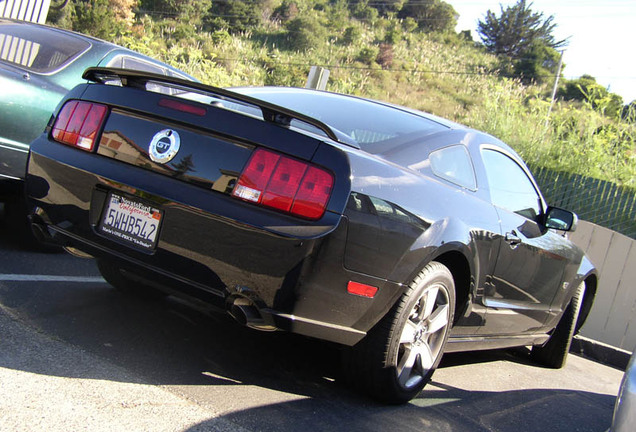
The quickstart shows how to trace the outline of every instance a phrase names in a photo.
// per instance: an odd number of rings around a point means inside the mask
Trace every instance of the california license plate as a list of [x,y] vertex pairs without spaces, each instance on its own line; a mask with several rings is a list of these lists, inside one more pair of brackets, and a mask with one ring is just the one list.
[[98,230],[102,234],[119,240],[132,246],[148,250],[154,249],[156,245],[158,237],[158,233],[162,218],[162,213],[159,209],[135,199],[120,195],[112,192],[108,197],[107,202]]

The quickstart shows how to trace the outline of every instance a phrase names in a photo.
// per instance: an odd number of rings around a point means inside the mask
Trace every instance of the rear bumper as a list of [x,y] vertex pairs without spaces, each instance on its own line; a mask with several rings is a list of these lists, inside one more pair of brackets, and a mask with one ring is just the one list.
[[[85,153],[41,138],[33,142],[27,177],[27,194],[38,210],[34,220],[56,243],[77,248],[91,255],[116,260],[146,280],[169,290],[201,298],[223,308],[232,297],[239,296],[250,298],[268,323],[277,328],[348,345],[356,344],[388,309],[402,288],[397,284],[347,270],[343,267],[348,220],[340,215],[329,213],[317,223],[305,222],[233,199],[226,195],[92,154]],[[162,209],[164,214],[156,248],[150,252],[135,249],[98,234],[98,227],[108,191],[114,191],[152,203]],[[349,280],[378,286],[381,290],[373,300],[348,294],[346,287]]]

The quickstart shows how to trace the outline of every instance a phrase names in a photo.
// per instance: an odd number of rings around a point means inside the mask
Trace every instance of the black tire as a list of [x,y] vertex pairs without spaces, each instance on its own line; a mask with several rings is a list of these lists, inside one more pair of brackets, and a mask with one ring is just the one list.
[[367,335],[364,339],[347,353],[345,360],[347,379],[361,389],[382,402],[396,404],[407,402],[416,397],[428,382],[440,362],[453,320],[455,305],[455,293],[453,276],[445,266],[437,262],[430,262],[409,285],[405,292],[391,310]]
[[96,261],[98,269],[103,278],[112,286],[119,291],[125,294],[140,298],[157,300],[166,296],[163,292],[140,281],[134,280],[129,276],[131,273],[107,259],[97,257]]
[[538,363],[551,368],[558,369],[564,367],[566,363],[567,357],[575,331],[576,325],[585,291],[585,282],[582,282],[577,288],[575,293],[549,339],[544,345],[532,347],[530,357]]

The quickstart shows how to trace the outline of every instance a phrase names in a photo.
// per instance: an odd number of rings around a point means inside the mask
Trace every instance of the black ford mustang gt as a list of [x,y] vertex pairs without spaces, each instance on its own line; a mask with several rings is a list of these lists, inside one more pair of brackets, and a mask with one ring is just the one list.
[[84,74],[91,83],[73,88],[56,110],[44,133],[31,146],[26,190],[33,207],[32,226],[43,240],[63,245],[73,253],[94,256],[105,279],[119,289],[138,292],[152,290],[194,296],[226,309],[239,322],[262,331],[280,329],[344,344],[350,378],[373,396],[388,402],[405,402],[416,396],[430,378],[444,352],[532,345],[532,356],[548,367],[563,366],[573,334],[581,327],[591,307],[597,284],[596,270],[580,250],[565,238],[564,232],[575,229],[575,214],[547,206],[528,169],[511,148],[489,135],[407,108],[336,94],[300,89],[266,88],[219,89],[164,76],[122,70],[92,68]]

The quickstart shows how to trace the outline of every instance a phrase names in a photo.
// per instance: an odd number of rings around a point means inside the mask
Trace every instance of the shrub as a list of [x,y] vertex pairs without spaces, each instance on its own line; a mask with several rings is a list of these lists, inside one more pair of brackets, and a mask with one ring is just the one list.
[[363,63],[370,65],[375,62],[379,54],[379,48],[375,46],[368,46],[370,47],[365,47],[361,49],[358,55],[357,60]]
[[361,1],[350,3],[349,8],[353,17],[359,20],[371,22],[378,18],[378,10],[368,5],[368,1]]
[[342,43],[348,45],[354,44],[360,40],[362,35],[362,32],[360,28],[356,26],[351,26],[346,28],[342,39]]
[[111,3],[107,0],[93,0],[89,2],[80,2],[74,3],[75,18],[73,24],[73,30],[83,33],[90,34],[95,37],[107,40],[112,40],[118,35],[124,32],[128,27],[125,21],[118,17],[115,9],[111,7]]
[[287,0],[283,0],[283,2],[277,7],[274,10],[271,17],[273,20],[277,20],[285,23],[297,17],[299,13],[298,5],[293,1]]
[[412,17],[417,22],[420,29],[427,32],[437,32],[452,31],[457,23],[457,13],[451,5],[441,0],[430,0],[424,2],[420,0],[408,0],[401,9],[398,16],[402,18]]
[[392,44],[384,43],[379,45],[379,53],[375,61],[384,69],[388,69],[392,67],[393,63],[393,59],[394,53]]
[[292,50],[301,51],[312,50],[324,44],[327,38],[327,34],[326,30],[319,22],[316,18],[310,15],[298,17],[290,21],[286,25],[288,45]]
[[225,0],[223,1],[213,1],[210,10],[210,14],[205,19],[206,27],[212,29],[224,28],[233,33],[242,33],[253,29],[262,24],[263,18],[262,12],[265,5],[265,0]]

